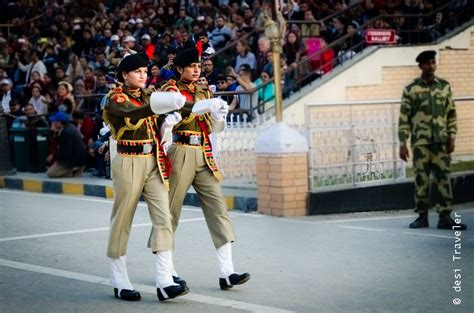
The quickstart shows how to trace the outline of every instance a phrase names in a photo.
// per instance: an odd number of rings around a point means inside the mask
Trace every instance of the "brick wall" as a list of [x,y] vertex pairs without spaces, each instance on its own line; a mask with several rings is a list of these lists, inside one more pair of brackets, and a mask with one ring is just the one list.
[[[455,96],[465,96],[474,94],[474,33],[471,33],[471,41],[469,49],[456,50],[446,49],[441,49],[437,55],[438,67],[436,74],[450,82]],[[366,86],[350,86],[346,88],[346,100],[349,101],[355,100],[396,99],[400,98],[403,87],[420,74],[420,69],[416,66],[405,66],[385,67],[382,71],[382,84]]]

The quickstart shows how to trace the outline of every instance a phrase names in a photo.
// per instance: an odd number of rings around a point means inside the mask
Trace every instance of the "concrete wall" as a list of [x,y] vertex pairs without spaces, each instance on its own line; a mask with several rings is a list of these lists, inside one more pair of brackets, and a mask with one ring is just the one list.
[[455,96],[465,96],[474,94],[474,25],[459,34],[436,45],[427,45],[408,47],[384,47],[377,50],[369,56],[363,59],[332,78],[322,85],[317,87],[312,91],[284,110],[284,120],[291,124],[305,124],[305,104],[310,103],[339,102],[344,101],[392,99],[400,98],[402,89],[409,81],[420,75],[420,71],[415,60],[416,56],[423,50],[437,50],[438,66],[437,75],[450,81]]

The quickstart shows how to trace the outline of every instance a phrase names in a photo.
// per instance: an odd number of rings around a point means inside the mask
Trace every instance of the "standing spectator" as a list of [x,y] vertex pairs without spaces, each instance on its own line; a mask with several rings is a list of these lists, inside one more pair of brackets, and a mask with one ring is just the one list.
[[210,41],[215,49],[219,49],[224,47],[232,38],[232,31],[226,26],[225,25],[225,21],[223,16],[218,16],[215,21],[215,27],[212,31],[210,37]]
[[50,164],[54,158],[54,161],[47,171],[47,175],[52,178],[64,177],[81,176],[87,161],[87,153],[86,148],[82,140],[81,135],[76,127],[69,123],[69,118],[67,114],[63,112],[58,112],[50,117],[52,124],[52,130],[59,132],[57,152],[55,155],[48,155],[47,160]]
[[254,82],[258,89],[259,113],[263,113],[269,108],[274,106],[275,90],[275,86],[273,82],[270,82],[271,77],[271,73],[264,70],[261,74],[259,78]]
[[25,115],[21,107],[21,105],[19,101],[15,99],[10,100],[10,101],[8,105],[9,106],[7,118],[7,130],[11,130],[9,129],[13,127],[19,128],[17,127],[22,127],[24,126],[23,121],[24,123],[24,115]]
[[238,70],[242,64],[248,64],[252,70],[255,70],[257,65],[255,55],[251,52],[247,41],[245,40],[239,40],[236,45],[236,50],[238,54],[236,58],[234,69],[235,71],[239,71]]
[[436,192],[440,197],[436,204],[439,215],[438,228],[452,230],[455,226],[462,230],[467,228],[465,224],[456,223],[450,216],[452,209],[452,195],[450,174],[451,168],[451,154],[455,148],[455,139],[457,131],[456,112],[449,83],[445,80],[435,76],[436,66],[435,51],[424,51],[415,58],[421,70],[421,77],[417,78],[403,89],[398,131],[400,146],[399,156],[402,160],[407,161],[409,154],[406,141],[411,137],[411,142],[415,175],[416,210],[419,214],[418,218],[408,226],[412,228],[420,228],[429,227],[428,218],[428,211],[430,207],[430,174],[434,175],[434,183],[431,190]]
[[26,76],[25,81],[27,86],[28,85],[32,82],[31,77],[32,79],[32,73],[37,71],[42,79],[43,75],[47,72],[47,69],[43,62],[40,59],[39,52],[35,51],[37,50],[32,50],[30,58],[31,58],[31,62],[30,63],[26,65],[22,64],[20,58],[17,58],[18,64],[18,66],[21,71],[26,72]]
[[[238,108],[241,112],[241,116],[248,121],[251,121],[255,115],[255,110],[258,104],[258,93],[256,92],[245,94],[238,94],[234,99],[230,105],[230,110],[234,110]],[[252,72],[249,65],[243,64],[237,74],[231,67],[230,73],[233,77],[238,82],[238,86],[235,91],[249,91],[255,88],[256,86],[252,81]]]

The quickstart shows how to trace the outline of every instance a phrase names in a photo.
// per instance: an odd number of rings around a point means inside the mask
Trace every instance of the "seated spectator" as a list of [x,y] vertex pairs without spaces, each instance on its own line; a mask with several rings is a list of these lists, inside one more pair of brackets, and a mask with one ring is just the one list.
[[259,113],[263,113],[269,108],[274,106],[275,102],[274,103],[275,93],[275,87],[274,82],[270,82],[271,76],[270,72],[263,71],[258,79],[254,82],[258,89]]
[[216,82],[218,74],[216,70],[214,68],[214,63],[212,59],[205,59],[202,64],[202,72],[207,80],[208,84],[211,85],[216,85]]
[[163,81],[160,75],[160,69],[157,63],[152,63],[149,67],[148,73],[148,77],[145,86],[147,88],[153,87],[157,90],[159,83]]
[[95,169],[92,174],[93,176],[102,178],[103,177],[108,178],[110,177],[106,170],[106,164],[109,160],[109,139],[111,135],[110,129],[106,125],[100,130],[98,139],[94,142],[93,147],[95,163]]
[[239,40],[236,45],[236,51],[238,54],[236,58],[235,63],[234,70],[238,72],[238,70],[242,64],[248,64],[252,70],[256,70],[256,59],[255,55],[251,52],[247,41],[245,40]]
[[55,112],[60,111],[65,112],[70,115],[74,110],[76,106],[72,93],[73,89],[72,85],[67,82],[63,81],[59,83],[56,96],[53,100],[52,106],[49,108],[49,112]]
[[[94,72],[94,71],[91,67],[87,66],[84,70],[84,79],[82,80],[84,84],[84,92],[82,93],[90,93],[94,90],[96,89],[96,78]],[[77,89],[76,92],[77,94]]]
[[26,65],[24,65],[21,61],[19,57],[17,59],[18,63],[18,67],[21,71],[26,72],[26,76],[25,81],[27,86],[28,85],[33,81],[32,79],[32,75],[30,75],[34,72],[38,72],[40,76],[41,79],[46,72],[47,72],[47,68],[41,60],[39,54],[36,50],[32,50],[30,56],[31,61]]
[[17,98],[12,92],[13,85],[12,81],[8,78],[5,78],[0,81],[1,91],[1,100],[2,108],[5,113],[9,113],[10,111],[10,101]]
[[34,86],[31,90],[32,95],[28,102],[27,103],[32,105],[35,112],[39,115],[46,115],[48,112],[48,102],[45,97],[41,94],[42,90],[40,86]]
[[[216,92],[220,92],[231,91],[228,89],[229,85],[229,84],[226,79],[226,76],[222,74],[218,75],[216,83]],[[225,101],[229,104],[232,102],[233,98],[233,96],[231,95],[225,95],[223,96],[218,96]]]
[[212,31],[210,37],[210,41],[215,49],[219,49],[224,47],[232,38],[232,32],[225,24],[224,16],[218,16],[215,21],[215,27]]
[[155,50],[155,45],[151,42],[151,38],[149,34],[143,34],[141,38],[144,51],[151,60],[153,58],[153,54]]
[[258,75],[262,72],[264,67],[268,62],[267,53],[271,50],[271,46],[270,41],[267,37],[263,36],[258,39],[258,50],[255,56],[256,56],[257,65],[256,70],[257,75]]
[[84,78],[84,72],[83,68],[80,63],[79,59],[77,55],[73,53],[71,53],[69,57],[69,65],[67,66],[66,73],[65,73],[68,78],[68,82],[73,83],[76,79],[80,78]]
[[23,109],[23,110],[27,118],[25,125],[28,128],[48,128],[49,124],[45,116],[37,116],[40,115],[36,111],[33,105],[34,104],[28,103],[28,104],[27,103]]
[[52,131],[59,132],[58,139],[57,151],[54,155],[50,154],[47,158],[48,163],[53,163],[47,170],[47,175],[52,178],[65,177],[81,176],[87,162],[87,151],[79,131],[76,127],[69,122],[69,118],[67,114],[63,112],[58,112],[50,117]]
[[201,74],[197,81],[196,80],[196,84],[206,87],[208,87],[208,82],[205,75],[202,72]]
[[7,116],[7,130],[8,130],[13,127],[13,128],[17,128],[24,127],[23,122],[19,118],[25,115],[22,109],[21,105],[19,101],[15,99],[11,99],[9,103],[9,113]]

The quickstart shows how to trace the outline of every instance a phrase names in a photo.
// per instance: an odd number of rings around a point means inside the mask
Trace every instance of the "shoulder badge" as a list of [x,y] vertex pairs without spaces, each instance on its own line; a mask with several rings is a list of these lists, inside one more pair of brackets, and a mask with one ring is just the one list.
[[120,94],[124,91],[123,90],[121,86],[115,86],[117,87],[113,87],[113,93],[116,94]]

